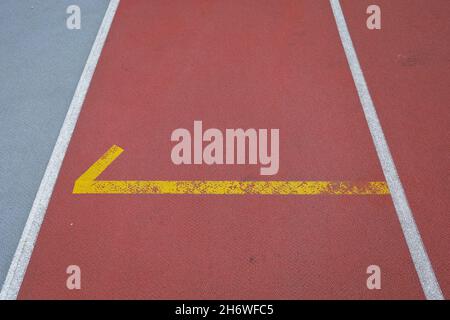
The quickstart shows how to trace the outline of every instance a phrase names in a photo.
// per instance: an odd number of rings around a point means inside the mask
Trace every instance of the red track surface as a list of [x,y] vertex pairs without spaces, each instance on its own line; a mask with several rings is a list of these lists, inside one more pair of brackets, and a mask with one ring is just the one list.
[[[203,120],[204,127],[229,128],[280,128],[280,169],[277,180],[336,180],[375,181],[384,179],[342,47],[328,1],[235,1],[162,2],[141,0],[121,2],[60,173],[20,294],[19,298],[202,298],[424,298],[390,196],[306,196],[300,197],[262,196],[72,195],[73,182],[114,143],[126,150],[100,178],[115,180],[145,179],[172,180],[206,179],[211,180],[263,180],[255,166],[174,166],[170,159],[170,133],[178,127],[191,128],[194,120]],[[438,179],[447,172],[446,164],[432,157],[444,155],[445,104],[449,96],[426,96],[423,91],[448,84],[437,67],[432,72],[404,67],[397,54],[415,52],[406,39],[399,41],[403,29],[372,33],[365,29],[365,4],[344,1],[344,10],[363,67],[416,218],[445,294],[449,288],[447,262],[449,257],[448,222],[444,215],[448,204],[448,187]],[[69,291],[66,287],[66,267],[75,264],[82,269],[82,291]],[[372,264],[380,265],[382,272],[382,290],[367,290],[365,269]],[[386,29],[395,18],[384,9]],[[434,105],[436,113],[430,114],[423,104]],[[448,56],[443,49],[434,54]],[[386,2],[386,7],[397,8]]]
[[449,43],[450,21],[447,16],[449,3],[445,0],[440,0],[429,2],[417,0],[409,1],[407,6],[404,1],[377,1],[383,11],[383,31],[372,33],[361,22],[361,13],[372,2],[343,0],[342,4],[357,51],[382,124],[410,204],[441,288],[445,297],[450,297],[450,225],[449,212],[450,204],[449,169],[450,150],[448,142],[450,138],[449,134],[450,68],[450,47]]

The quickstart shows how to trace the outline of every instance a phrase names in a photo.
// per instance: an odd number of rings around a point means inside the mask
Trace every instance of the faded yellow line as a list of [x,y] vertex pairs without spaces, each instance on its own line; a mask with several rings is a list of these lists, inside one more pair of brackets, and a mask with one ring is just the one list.
[[82,181],[78,180],[72,193],[79,194],[181,194],[238,195],[333,195],[388,195],[389,191],[385,182],[371,182],[356,184],[349,182],[309,181]]
[[389,190],[387,184],[379,181],[371,182],[327,181],[106,181],[94,180],[124,151],[119,146],[113,146],[78,179],[76,180],[73,191],[74,194],[186,194],[209,195],[389,195]]

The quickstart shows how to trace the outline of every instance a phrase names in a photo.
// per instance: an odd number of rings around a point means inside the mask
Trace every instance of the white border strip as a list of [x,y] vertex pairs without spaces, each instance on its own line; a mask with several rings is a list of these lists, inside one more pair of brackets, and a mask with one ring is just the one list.
[[111,0],[107,9],[101,25],[83,71],[72,100],[52,153],[32,207],[26,224],[11,264],[0,294],[0,300],[13,300],[17,298],[27,267],[29,263],[40,228],[42,223],[65,155],[86,95],[102,50],[108,34],[120,0]]
[[357,90],[377,153],[387,182],[390,190],[392,199],[415,267],[426,298],[432,300],[443,300],[444,298],[430,261],[427,254],[408,202],[385,137],[363,74],[340,4],[339,0],[330,0],[331,7],[334,15],[339,33]]

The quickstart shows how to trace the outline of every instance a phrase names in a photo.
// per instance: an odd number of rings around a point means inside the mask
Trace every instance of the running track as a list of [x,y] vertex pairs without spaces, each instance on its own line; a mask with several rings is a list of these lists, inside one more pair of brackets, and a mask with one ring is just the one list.
[[[207,128],[280,128],[280,169],[277,180],[384,181],[386,172],[380,163],[380,151],[362,105],[348,60],[329,1],[121,1],[84,102],[72,137],[60,138],[60,145],[71,140],[47,208],[44,200],[34,211],[46,213],[33,251],[33,228],[26,229],[27,242],[10,270],[8,297],[26,299],[134,298],[225,299],[296,299],[311,298],[414,299],[447,297],[450,289],[450,231],[448,176],[448,103],[450,22],[446,17],[447,1],[411,1],[409,7],[400,1],[377,1],[383,11],[383,29],[370,32],[365,25],[367,1],[341,1],[350,34],[382,127],[418,229],[431,264],[431,283],[426,261],[417,259],[417,243],[411,246],[399,222],[399,207],[392,201],[400,192],[391,188],[392,196],[269,196],[72,194],[75,180],[114,144],[126,151],[99,177],[104,180],[264,180],[253,166],[174,166],[170,160],[170,133],[177,128],[192,128],[193,120],[201,120]],[[82,290],[67,290],[65,269],[70,265],[82,267]],[[366,268],[374,263],[382,269],[382,290],[368,290]],[[21,282],[30,253],[31,259]],[[52,160],[62,156],[54,152]]]

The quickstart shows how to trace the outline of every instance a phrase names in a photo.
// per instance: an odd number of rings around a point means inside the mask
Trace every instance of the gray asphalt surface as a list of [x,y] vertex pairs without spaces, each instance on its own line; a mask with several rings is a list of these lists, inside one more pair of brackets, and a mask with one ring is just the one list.
[[[7,273],[43,175],[84,66],[107,7],[110,0],[0,0],[0,7],[0,286],[2,285]],[[69,30],[66,26],[67,15],[66,10],[69,5],[78,5],[81,10],[81,30]]]

